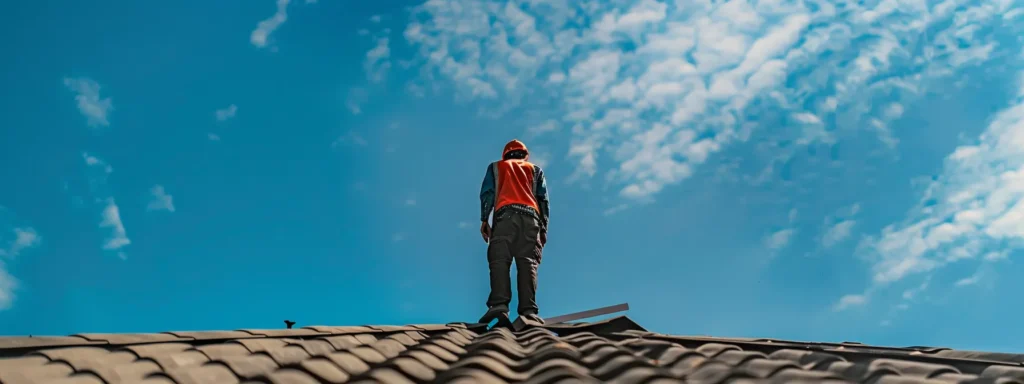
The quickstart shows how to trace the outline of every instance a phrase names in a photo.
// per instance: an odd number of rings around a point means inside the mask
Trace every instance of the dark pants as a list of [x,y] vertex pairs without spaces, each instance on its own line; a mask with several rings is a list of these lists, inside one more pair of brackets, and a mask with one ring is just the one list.
[[490,274],[490,285],[491,291],[487,301],[488,308],[503,306],[507,307],[511,300],[511,286],[510,269],[514,259],[517,269],[518,315],[538,314],[538,307],[536,302],[537,272],[542,256],[541,230],[539,222],[535,217],[517,212],[503,212],[500,216],[496,215],[487,252]]

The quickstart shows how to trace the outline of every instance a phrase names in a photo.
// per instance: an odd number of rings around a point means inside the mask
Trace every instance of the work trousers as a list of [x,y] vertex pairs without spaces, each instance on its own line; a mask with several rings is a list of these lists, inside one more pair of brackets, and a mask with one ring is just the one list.
[[514,259],[517,269],[518,315],[538,314],[538,308],[536,300],[537,278],[538,269],[542,256],[541,227],[538,219],[531,215],[513,211],[507,211],[495,216],[487,252],[490,276],[490,294],[487,301],[488,308],[503,306],[507,308],[511,300],[511,285],[510,270]]

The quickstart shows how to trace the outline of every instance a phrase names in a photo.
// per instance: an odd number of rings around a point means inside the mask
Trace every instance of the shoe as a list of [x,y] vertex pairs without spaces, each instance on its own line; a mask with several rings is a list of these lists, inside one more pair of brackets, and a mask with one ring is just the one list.
[[477,323],[483,323],[487,324],[496,319],[499,321],[499,325],[506,324],[512,324],[508,314],[509,310],[507,306],[496,306],[488,309],[488,310],[480,319]]
[[528,314],[520,314],[519,318],[523,319],[524,321],[529,322],[535,323],[539,325],[543,325],[545,323],[544,321],[538,314],[534,313],[530,313]]

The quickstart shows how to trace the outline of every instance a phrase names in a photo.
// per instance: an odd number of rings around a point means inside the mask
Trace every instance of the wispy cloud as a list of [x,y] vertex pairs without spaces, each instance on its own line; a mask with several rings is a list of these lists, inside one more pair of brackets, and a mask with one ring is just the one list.
[[825,248],[830,248],[848,239],[851,235],[856,222],[854,218],[860,211],[860,204],[858,203],[841,209],[833,216],[827,217],[825,222],[828,227],[821,239],[821,245]]
[[155,185],[150,189],[151,199],[147,206],[148,211],[162,211],[174,212],[175,208],[173,203],[173,199],[171,195],[166,193],[165,188],[161,185]]
[[843,220],[831,226],[822,237],[822,247],[829,248],[849,238],[856,221],[852,220]]
[[417,200],[414,198],[409,198],[405,200],[404,203],[407,206],[414,206],[417,204]]
[[539,124],[530,126],[527,130],[528,135],[533,136],[537,136],[545,133],[552,132],[558,130],[559,126],[559,122],[553,119],[549,119]]
[[765,246],[771,250],[779,250],[789,245],[792,237],[797,230],[789,228],[777,231],[766,237],[765,241]]
[[868,300],[866,295],[860,294],[850,294],[842,297],[833,308],[836,311],[841,311],[849,309],[855,307],[862,306],[866,304]]
[[354,131],[348,131],[347,133],[339,137],[332,143],[332,147],[336,147],[340,145],[355,145],[359,146],[364,147],[368,145],[368,141],[358,133]]
[[974,285],[978,283],[981,277],[980,274],[974,274],[969,277],[958,280],[953,284],[957,287],[962,287]]
[[359,115],[362,111],[362,105],[369,99],[369,95],[365,88],[353,88],[348,91],[345,103],[350,112],[354,115]]
[[208,133],[207,136],[209,141],[220,141],[221,139],[222,138],[218,135],[213,133]]
[[288,19],[287,10],[290,0],[276,0],[276,12],[269,18],[259,22],[256,29],[251,32],[250,38],[250,42],[257,47],[263,48],[268,44],[268,40],[272,33],[282,25]]
[[231,104],[231,105],[225,108],[216,110],[215,113],[216,120],[222,122],[230,119],[235,117],[238,108],[235,104]]
[[93,80],[85,77],[73,78],[65,77],[63,80],[65,86],[76,94],[75,99],[79,110],[82,115],[86,117],[89,127],[105,126],[109,126],[108,115],[113,109],[111,97],[102,98],[100,95],[100,85]]
[[[1008,11],[1011,2],[979,2],[952,7],[949,2],[892,7],[888,2],[847,3],[840,9],[828,2],[663,2],[647,0],[632,2],[532,2],[525,8],[518,2],[482,2],[475,0],[433,0],[416,7],[403,35],[418,51],[422,84],[452,86],[460,99],[471,100],[495,116],[513,110],[524,102],[547,102],[554,110],[549,117],[572,127],[568,156],[575,162],[574,180],[603,179],[625,199],[647,199],[669,186],[686,180],[714,155],[751,137],[794,144],[779,149],[764,170],[801,152],[806,144],[831,143],[859,128],[874,133],[883,147],[894,145],[888,125],[902,114],[902,106],[923,95],[932,82],[988,60],[998,27],[998,14]],[[926,58],[911,67],[896,65],[915,57]],[[960,38],[965,31],[971,31],[971,39]],[[578,20],[592,21],[581,26]]]
[[958,260],[967,259],[993,251],[998,251],[1004,241],[1024,240],[1024,226],[1020,225],[1024,216],[1024,95],[1013,106],[999,112],[975,145],[960,146],[948,156],[942,173],[927,189],[918,207],[910,212],[904,222],[886,227],[880,235],[869,239],[865,244],[866,248],[877,260],[874,266],[874,282],[883,283],[897,281],[911,274],[926,272]]
[[379,37],[376,41],[376,46],[367,53],[364,63],[364,69],[368,78],[371,82],[378,83],[384,81],[391,66],[389,59],[390,55],[389,41],[389,37]]
[[[127,236],[125,228],[121,219],[119,208],[113,198],[107,198],[102,214],[102,219],[99,225],[100,227],[109,229],[110,233],[103,247],[106,250],[119,250],[125,246],[129,245],[131,242]],[[119,254],[122,258],[124,254]]]
[[[41,242],[41,238],[33,228],[27,227],[21,228],[13,228],[10,232],[14,238],[6,243],[4,248],[0,248],[0,311],[8,309],[12,307],[15,297],[15,291],[18,287],[19,283],[17,279],[7,271],[6,261],[16,258],[23,251],[38,246]],[[7,236],[0,236],[1,240]]]
[[18,287],[19,283],[17,279],[8,272],[5,265],[0,260],[0,311],[10,309],[13,304],[15,297],[15,291]]
[[396,233],[392,235],[392,241],[395,242],[400,242],[405,240],[406,236],[404,233]]
[[[973,144],[958,147],[946,157],[942,172],[928,184],[917,206],[910,210],[902,221],[887,226],[877,235],[865,238],[860,245],[860,251],[872,267],[871,289],[878,289],[901,281],[911,276],[930,273],[949,265],[970,266],[1004,259],[1008,246],[1016,249],[1024,238],[1024,183],[1024,87],[1009,106],[995,114],[987,128]],[[976,276],[956,282],[960,286],[977,283]],[[1024,71],[1018,77],[1024,82]],[[969,260],[981,258],[973,263]]]
[[97,203],[102,206],[101,216],[99,227],[108,230],[108,235],[102,248],[105,250],[118,251],[118,255],[122,259],[126,257],[122,249],[131,243],[126,233],[125,227],[122,221],[119,208],[107,184],[107,178],[113,169],[101,159],[83,152],[83,157],[87,167],[90,186]]
[[33,228],[27,227],[23,228],[13,228],[11,231],[15,238],[7,243],[5,248],[0,248],[0,256],[11,258],[17,257],[22,251],[36,246],[41,242],[41,238]]

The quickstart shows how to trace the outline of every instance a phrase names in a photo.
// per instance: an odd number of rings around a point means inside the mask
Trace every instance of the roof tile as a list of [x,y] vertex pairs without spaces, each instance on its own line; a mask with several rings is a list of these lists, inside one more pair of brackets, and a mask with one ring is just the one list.
[[301,363],[303,361],[309,359],[311,355],[299,346],[286,346],[279,348],[269,349],[264,352],[276,362],[279,366],[287,366]]
[[305,328],[301,328],[299,329],[244,329],[239,331],[248,333],[253,335],[271,337],[306,337],[322,335],[327,335],[328,333],[318,331],[313,329]]
[[150,361],[140,361],[123,364],[102,364],[93,366],[83,371],[93,373],[108,383],[136,382],[141,380],[151,374],[162,371],[162,368],[154,362]]
[[369,370],[370,368],[368,364],[354,354],[347,352],[338,352],[325,356],[341,369],[350,375],[359,375]]
[[85,333],[72,335],[96,342],[104,342],[116,345],[148,343],[176,341],[190,338],[182,337],[172,334],[160,333],[138,334],[115,334],[93,333]]
[[187,343],[156,343],[154,344],[131,345],[123,347],[124,350],[130,351],[140,358],[146,358],[154,356],[159,356],[182,352],[192,348],[192,345]]
[[206,355],[209,359],[214,360],[229,356],[236,356],[249,355],[251,352],[243,345],[239,343],[226,343],[222,344],[217,344],[205,345],[194,348]]
[[227,356],[215,359],[211,359],[211,362],[218,362],[223,364],[229,368],[235,375],[243,379],[254,379],[268,374],[276,370],[279,366],[275,361],[268,356],[260,354],[254,355],[232,356]]
[[9,336],[7,337],[0,337],[0,349],[27,348],[36,348],[75,345],[79,345],[96,344],[96,343],[77,336],[30,336],[26,337],[16,336]]
[[182,367],[171,369],[166,371],[161,375],[165,375],[177,384],[225,384],[240,383],[238,378],[226,365],[220,364],[213,363],[195,367]]
[[346,381],[351,377],[348,373],[340,368],[330,360],[326,358],[316,358],[303,361],[300,365],[302,369],[324,382],[333,383],[341,383]]
[[342,335],[375,332],[379,331],[363,326],[307,326],[300,329],[308,329],[316,331],[316,332],[334,335]]
[[328,342],[337,350],[347,350],[361,345],[365,345],[367,343],[365,341],[352,335],[343,335],[339,336],[333,336],[322,338]]
[[94,375],[90,374],[77,374],[75,375],[46,382],[48,383],[57,384],[105,384],[101,379]]
[[177,353],[155,354],[146,358],[158,364],[164,370],[168,370],[182,367],[197,366],[205,363],[210,360],[208,356],[199,350],[193,349]]
[[318,380],[303,371],[292,369],[283,369],[269,374],[266,378],[269,383],[276,384],[319,384]]
[[259,339],[244,339],[235,341],[235,343],[241,344],[248,350],[253,353],[265,351],[271,349],[283,348],[287,343],[285,340],[272,338],[261,338]]
[[247,338],[254,338],[263,337],[265,336],[254,335],[250,333],[239,331],[177,331],[173,332],[164,332],[181,338],[190,338],[196,340],[240,339]]
[[374,379],[372,382],[394,384],[416,384],[414,382],[394,369],[386,368],[382,368],[376,369],[367,374]]
[[302,348],[311,356],[319,356],[328,354],[336,351],[335,347],[328,341],[320,339],[314,339],[312,340],[293,340],[289,341],[289,345],[294,345]]
[[73,369],[70,365],[63,363],[49,363],[42,365],[33,365],[0,369],[0,382],[8,384],[34,383],[48,381],[54,379],[65,377],[73,373]]

